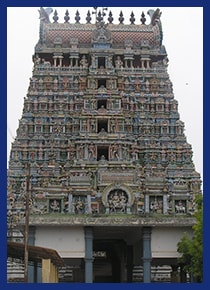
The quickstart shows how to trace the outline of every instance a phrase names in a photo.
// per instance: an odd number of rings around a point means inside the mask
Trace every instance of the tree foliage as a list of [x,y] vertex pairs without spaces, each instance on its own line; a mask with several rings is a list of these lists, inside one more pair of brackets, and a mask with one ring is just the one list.
[[183,270],[191,274],[197,282],[202,282],[203,272],[203,200],[202,195],[199,194],[196,198],[196,213],[194,214],[196,221],[195,225],[193,227],[193,235],[192,239],[186,232],[184,235],[177,245],[179,247],[177,248],[178,252],[182,254],[182,256],[179,260],[180,265],[183,265]]

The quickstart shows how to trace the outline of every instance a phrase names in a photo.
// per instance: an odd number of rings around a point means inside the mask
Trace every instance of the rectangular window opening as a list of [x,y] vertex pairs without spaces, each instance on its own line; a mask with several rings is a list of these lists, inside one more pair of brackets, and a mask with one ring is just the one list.
[[108,146],[98,146],[97,151],[97,158],[98,162],[100,160],[108,160]]
[[98,57],[98,68],[103,69],[101,68],[105,68],[105,57]]
[[108,132],[108,120],[98,120],[98,133],[103,132]]

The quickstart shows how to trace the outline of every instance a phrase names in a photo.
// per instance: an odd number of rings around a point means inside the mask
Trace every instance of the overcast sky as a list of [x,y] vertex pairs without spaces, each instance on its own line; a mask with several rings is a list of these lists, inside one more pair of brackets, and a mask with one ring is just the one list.
[[[169,62],[168,70],[170,78],[173,83],[174,95],[179,104],[178,109],[180,115],[180,119],[185,123],[185,134],[187,137],[187,142],[192,145],[193,153],[193,160],[197,171],[203,176],[203,7],[132,7],[118,8],[108,7],[108,13],[111,9],[114,19],[114,23],[119,23],[118,19],[121,9],[125,19],[124,23],[129,23],[130,14],[133,10],[136,20],[136,24],[140,23],[141,14],[143,10],[147,19],[146,24],[150,24],[150,18],[147,12],[150,9],[160,8],[162,13],[161,18],[163,33],[163,43],[168,54]],[[39,37],[39,7],[11,7],[7,9],[7,33],[8,37],[7,46],[7,79],[8,77],[7,87],[7,158],[9,158],[11,143],[16,136],[16,131],[23,112],[24,97],[26,97],[33,66],[32,57],[34,53],[34,49]],[[75,13],[78,8],[81,18],[80,23],[86,23],[85,19],[88,10],[93,11],[92,7],[81,8],[69,7],[51,7],[57,10],[59,18],[58,22],[64,22],[63,18],[67,8],[70,14],[70,22],[75,22]],[[92,14],[92,24],[95,16]],[[50,19],[52,20],[53,15],[51,14]]]

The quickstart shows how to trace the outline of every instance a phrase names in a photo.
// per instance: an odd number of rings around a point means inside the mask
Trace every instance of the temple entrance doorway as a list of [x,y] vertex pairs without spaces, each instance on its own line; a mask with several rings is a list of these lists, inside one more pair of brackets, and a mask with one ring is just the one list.
[[93,250],[94,255],[93,270],[93,282],[98,283],[118,283],[122,282],[122,278],[124,270],[124,266],[125,248],[126,250],[125,244],[123,240],[95,240],[93,246],[94,252]]
[[[94,227],[93,232],[93,283],[123,283],[132,282],[132,274],[134,265],[140,265],[142,261],[141,259],[142,255],[142,231],[140,227],[131,227],[119,226],[115,224],[114,226],[106,226]],[[113,216],[113,221],[109,221],[115,223],[116,222]]]

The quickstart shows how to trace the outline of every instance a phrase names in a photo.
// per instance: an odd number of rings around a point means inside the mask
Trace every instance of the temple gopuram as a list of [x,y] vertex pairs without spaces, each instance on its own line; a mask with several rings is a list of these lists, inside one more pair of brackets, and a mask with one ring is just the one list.
[[[54,264],[58,283],[142,283],[165,282],[186,282],[190,279],[179,262],[180,255],[177,251],[177,244],[186,232],[193,235],[192,227],[195,223],[195,197],[201,193],[201,178],[192,160],[192,147],[187,141],[184,132],[184,123],[180,119],[177,101],[174,96],[173,87],[168,71],[168,56],[164,45],[160,9],[152,10],[138,15],[130,14],[129,24],[125,24],[123,13],[119,10],[118,24],[114,24],[111,10],[94,7],[94,17],[89,9],[84,23],[81,23],[79,10],[74,17],[67,9],[64,16],[60,17],[56,9],[41,7],[37,14],[40,18],[39,38],[34,50],[32,74],[24,101],[22,116],[11,148],[8,172],[7,218],[8,224],[9,257],[7,262],[8,282],[23,282],[24,262],[28,261],[27,282],[43,282],[43,264],[41,260],[52,255],[51,264]],[[23,243],[29,252],[26,258],[23,254]]]

